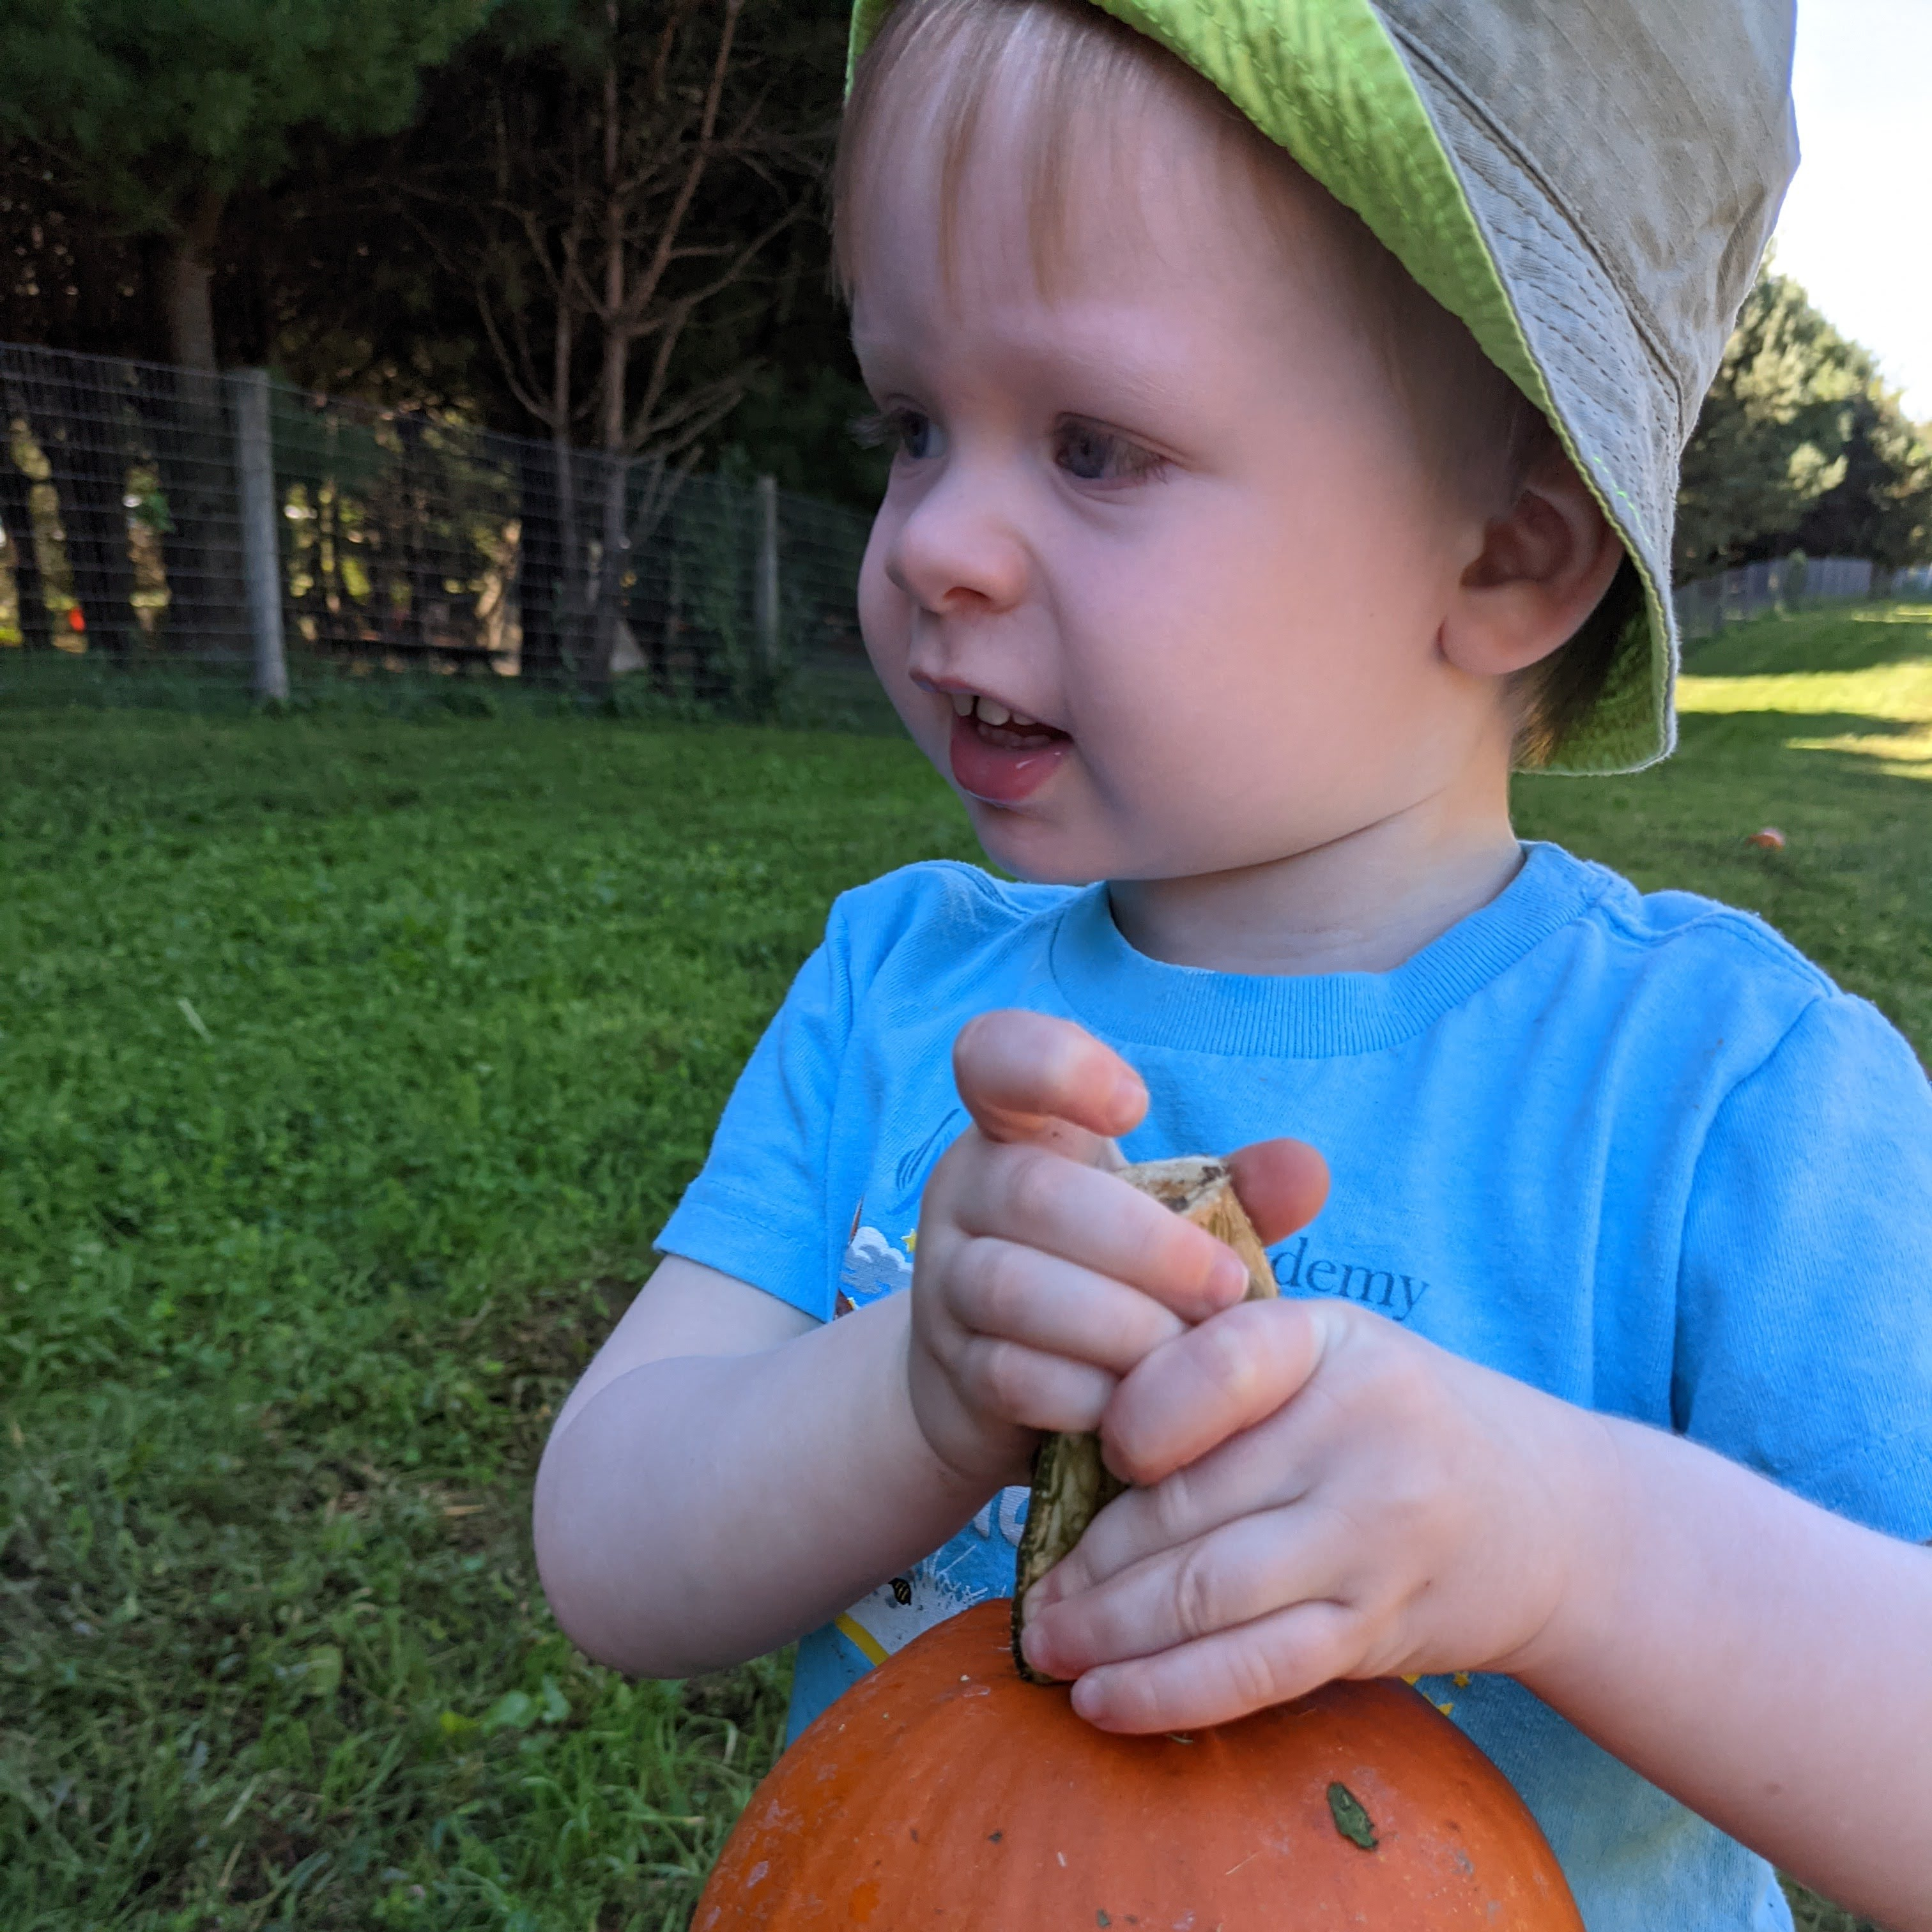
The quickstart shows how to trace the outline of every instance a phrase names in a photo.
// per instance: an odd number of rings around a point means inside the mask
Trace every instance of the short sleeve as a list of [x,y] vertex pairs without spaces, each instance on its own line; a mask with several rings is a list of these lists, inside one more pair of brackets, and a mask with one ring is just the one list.
[[1673,1413],[1684,1432],[1828,1509],[1874,1528],[1915,1541],[1932,1540],[1932,1090],[1906,1042],[1868,1003],[1834,992],[1809,1004],[1771,1054],[1720,1103],[1699,1160],[1688,1210],[1680,1277]]
[[825,1250],[826,1150],[840,1066],[851,1028],[852,1004],[843,922],[836,907],[825,940],[807,959],[741,1074],[720,1120],[706,1162],[654,1244],[660,1252],[686,1257],[747,1282],[823,1321],[831,1318]]

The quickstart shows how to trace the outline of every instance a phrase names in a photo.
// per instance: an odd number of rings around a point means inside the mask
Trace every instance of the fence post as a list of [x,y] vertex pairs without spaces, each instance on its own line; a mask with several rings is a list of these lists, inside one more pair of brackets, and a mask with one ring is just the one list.
[[758,551],[754,587],[754,625],[764,664],[770,670],[775,670],[779,664],[780,647],[778,500],[775,476],[766,474],[758,476],[756,485],[759,514]]
[[234,371],[230,377],[236,405],[234,421],[244,576],[253,646],[253,690],[257,699],[284,703],[290,694],[283,625],[279,528],[274,488],[268,373],[261,368]]

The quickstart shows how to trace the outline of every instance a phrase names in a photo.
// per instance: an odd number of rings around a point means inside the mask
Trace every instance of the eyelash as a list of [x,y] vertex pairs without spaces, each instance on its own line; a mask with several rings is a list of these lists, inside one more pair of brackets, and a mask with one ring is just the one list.
[[901,407],[865,412],[851,419],[848,429],[854,441],[863,448],[878,448],[904,441],[908,421],[918,413]]
[[[1138,483],[1162,478],[1169,468],[1168,460],[1114,431],[1082,418],[1067,418],[1055,425],[1056,440],[1072,433],[1084,434],[1112,443],[1132,454],[1124,476],[1114,478],[1082,478],[1076,479],[1093,484],[1111,481]],[[930,422],[924,413],[901,406],[861,414],[850,422],[848,429],[855,442],[867,448],[896,445],[896,454],[905,450],[910,423]]]

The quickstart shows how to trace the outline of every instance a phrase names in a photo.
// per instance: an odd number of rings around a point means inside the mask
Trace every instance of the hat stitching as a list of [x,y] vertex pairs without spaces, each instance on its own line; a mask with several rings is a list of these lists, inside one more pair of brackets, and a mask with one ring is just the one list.
[[[1417,43],[1401,22],[1384,19],[1390,34],[1406,57],[1426,68],[1448,89],[1453,90],[1465,112],[1483,128],[1498,148],[1506,152],[1525,177],[1534,182],[1550,207],[1560,214],[1580,250],[1588,255],[1624,302],[1634,328],[1671,390],[1681,430],[1688,422],[1684,386],[1654,326],[1646,300],[1615,262],[1606,257],[1534,160],[1455,72],[1448,68],[1434,51]],[[1444,147],[1460,170],[1462,158],[1445,137]]]

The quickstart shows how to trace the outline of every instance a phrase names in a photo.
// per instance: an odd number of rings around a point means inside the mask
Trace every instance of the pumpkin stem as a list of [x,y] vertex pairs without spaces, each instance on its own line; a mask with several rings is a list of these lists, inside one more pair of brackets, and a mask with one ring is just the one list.
[[[1098,1435],[1051,1432],[1042,1436],[1034,1453],[1028,1513],[1018,1546],[1012,1616],[1012,1644],[1016,1666],[1027,1681],[1044,1684],[1058,1681],[1032,1668],[1023,1653],[1024,1604],[1030,1587],[1074,1548],[1096,1514],[1130,1486],[1106,1467]],[[1248,1267],[1250,1281],[1246,1300],[1272,1298],[1280,1292],[1264,1250],[1236,1194],[1226,1164],[1210,1156],[1186,1156],[1129,1166],[1120,1177],[1228,1244]]]

